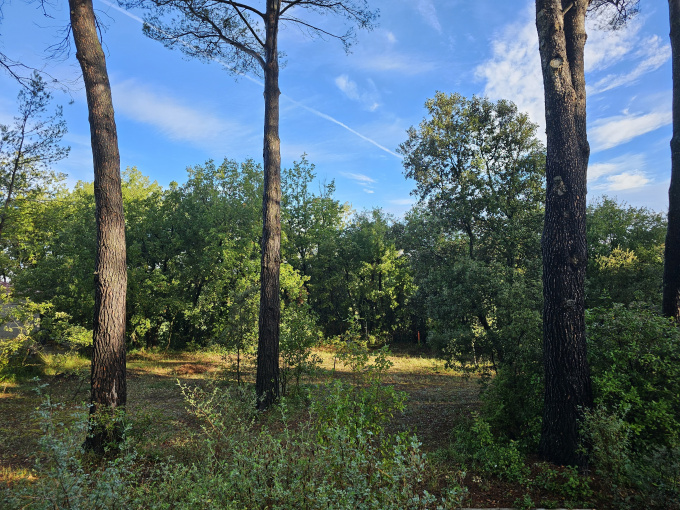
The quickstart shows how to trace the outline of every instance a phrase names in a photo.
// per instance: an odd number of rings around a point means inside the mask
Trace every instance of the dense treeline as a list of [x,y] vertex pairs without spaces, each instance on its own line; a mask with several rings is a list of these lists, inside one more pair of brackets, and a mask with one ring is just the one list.
[[[415,178],[418,202],[401,221],[378,209],[356,213],[335,198],[335,182],[317,183],[314,165],[304,158],[283,172],[283,256],[282,303],[306,307],[327,338],[339,335],[357,323],[365,339],[375,343],[398,341],[416,342],[419,337],[457,362],[476,368],[489,361],[494,368],[511,361],[519,346],[540,334],[541,293],[540,238],[542,228],[545,150],[535,136],[536,127],[509,102],[440,94],[428,102],[429,115],[402,146],[407,176]],[[187,182],[163,188],[132,167],[123,174],[123,192],[128,250],[129,295],[127,305],[127,337],[129,347],[182,347],[224,342],[256,311],[261,227],[262,168],[254,162],[225,160],[220,166],[211,161],[187,169]],[[73,190],[50,187],[15,212],[5,231],[3,270],[20,296],[53,304],[53,311],[69,313],[73,324],[89,328],[93,311],[94,199],[92,183],[78,183]],[[606,197],[588,206],[588,307],[637,302],[659,307],[665,220],[663,214],[624,205]],[[254,330],[241,335],[257,336]]]
[[[231,337],[245,322],[250,329],[257,305],[261,219],[262,169],[251,160],[240,164],[226,159],[220,166],[211,161],[188,169],[188,181],[181,185],[173,182],[166,190],[133,168],[124,173],[122,186],[127,227],[128,265],[127,335],[129,347],[165,347],[180,348],[232,342]],[[282,303],[286,307],[305,307],[331,337],[346,331],[353,321],[359,321],[363,336],[375,343],[407,338],[409,322],[405,306],[414,290],[407,259],[396,248],[394,220],[378,210],[354,214],[334,197],[334,183],[323,184],[317,194],[311,190],[315,169],[304,158],[284,173]],[[54,305],[53,312],[69,313],[72,324],[89,327],[93,311],[92,264],[94,249],[93,184],[80,182],[73,190],[60,189],[53,199],[42,201],[37,211],[27,210],[21,223],[15,223],[15,228],[35,233],[6,264],[5,273],[9,275],[18,295]],[[52,219],[49,231],[41,227],[48,217]],[[256,328],[240,334],[256,338]]]
[[[471,430],[457,436],[456,450],[466,451],[486,429],[495,453],[521,458],[518,451],[536,452],[540,435],[544,376],[542,364],[542,263],[540,251],[545,189],[545,148],[536,137],[536,126],[511,103],[439,93],[426,104],[428,115],[401,146],[406,175],[415,179],[417,204],[400,220],[378,209],[356,212],[335,197],[335,182],[318,182],[315,166],[304,157],[282,173],[281,358],[281,394],[316,364],[311,348],[334,338],[372,344],[425,342],[452,366],[492,376],[485,385],[482,412]],[[256,353],[259,304],[262,168],[253,161],[226,161],[219,165],[211,161],[187,169],[187,182],[163,188],[132,167],[123,174],[122,189],[126,223],[128,283],[126,339],[129,348],[195,349],[216,348],[236,354],[237,381],[241,380],[244,357]],[[660,315],[666,216],[603,197],[587,206],[588,263],[586,284],[587,330],[595,409],[584,414],[583,441],[597,472],[612,483],[640,491],[649,505],[674,493],[674,469],[680,458],[680,409],[674,396],[680,385],[680,336],[675,325]],[[92,344],[91,322],[94,309],[92,272],[95,253],[94,184],[79,182],[72,190],[54,184],[60,177],[52,174],[48,185],[17,190],[2,233],[2,273],[11,281],[16,297],[27,300],[29,313],[40,313],[40,329],[33,335],[41,341],[82,347]],[[462,462],[480,462],[475,453]],[[618,488],[614,498],[629,497]]]

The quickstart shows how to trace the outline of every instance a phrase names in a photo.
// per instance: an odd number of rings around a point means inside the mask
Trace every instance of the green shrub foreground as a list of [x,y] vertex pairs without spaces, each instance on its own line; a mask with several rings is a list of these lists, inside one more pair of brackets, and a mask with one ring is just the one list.
[[[626,306],[619,304],[589,309],[586,314],[587,326],[588,356],[591,369],[595,408],[585,413],[581,426],[582,446],[590,461],[590,472],[596,474],[609,494],[603,493],[616,508],[655,508],[667,510],[680,508],[680,361],[680,330],[674,322],[657,314],[654,310],[638,303]],[[485,390],[481,415],[473,423],[460,427],[447,454],[474,467],[478,472],[524,483],[523,454],[536,452],[540,431],[543,384],[539,337],[533,343],[537,348],[527,349],[500,368]],[[589,490],[579,490],[581,499],[587,495]]]
[[187,457],[182,461],[170,458],[151,465],[124,445],[115,460],[104,460],[86,469],[89,460],[80,447],[87,425],[85,409],[81,409],[73,425],[66,426],[55,418],[57,406],[46,399],[39,412],[43,424],[42,461],[36,467],[36,480],[7,492],[3,500],[7,508],[84,508],[93,509],[116,508],[190,509],[203,508],[242,509],[249,508],[418,509],[459,507],[466,490],[454,482],[440,498],[426,491],[427,461],[416,436],[405,433],[390,433],[384,428],[390,417],[404,408],[404,395],[374,377],[357,386],[335,381],[310,389],[306,396],[290,401],[283,399],[275,409],[265,414],[255,412],[255,395],[251,388],[244,386],[181,387],[190,413],[200,422],[202,431],[189,440]]

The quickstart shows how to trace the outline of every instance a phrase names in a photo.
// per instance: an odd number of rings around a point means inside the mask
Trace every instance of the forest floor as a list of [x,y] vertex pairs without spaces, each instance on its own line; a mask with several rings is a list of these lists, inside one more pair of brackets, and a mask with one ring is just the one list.
[[[383,380],[409,395],[405,412],[396,416],[392,428],[416,432],[424,450],[430,453],[443,486],[449,474],[462,481],[469,491],[466,506],[477,508],[513,507],[527,492],[527,488],[491,477],[482,477],[461,466],[446,461],[446,455],[437,455],[450,444],[456,426],[470,417],[472,412],[479,408],[480,380],[446,368],[443,361],[412,349],[394,349],[390,360],[393,364]],[[132,424],[131,435],[142,446],[144,455],[151,459],[182,458],[190,432],[197,430],[197,423],[188,412],[178,383],[193,385],[216,379],[234,378],[231,360],[212,353],[174,353],[162,352],[136,352],[128,357],[128,391],[127,412]],[[40,427],[36,412],[42,398],[35,390],[39,383],[0,384],[0,484],[29,479],[39,451]],[[67,370],[43,377],[40,384],[47,384],[41,391],[54,402],[64,403],[64,421],[87,400],[89,392],[89,363],[84,357],[80,363],[72,363]],[[334,360],[333,351],[325,349],[316,352],[322,359],[320,380],[336,377],[351,378],[350,371]],[[542,506],[568,506],[564,499],[549,493],[532,493],[531,497]],[[246,383],[255,379],[251,366],[246,365],[243,376]]]

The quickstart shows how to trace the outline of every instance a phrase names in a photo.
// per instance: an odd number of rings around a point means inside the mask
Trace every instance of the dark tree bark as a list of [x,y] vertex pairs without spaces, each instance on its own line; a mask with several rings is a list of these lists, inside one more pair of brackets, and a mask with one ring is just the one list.
[[256,393],[258,397],[258,409],[265,410],[279,397],[279,336],[280,306],[279,287],[281,231],[280,216],[281,190],[281,166],[279,128],[279,70],[277,41],[280,6],[280,0],[267,0],[265,20],[266,28],[264,73],[265,77],[264,99],[265,103],[264,144],[263,148],[264,166],[263,224],[261,264],[261,275],[259,331],[256,383]]
[[673,135],[670,143],[671,151],[671,179],[669,193],[668,225],[665,246],[662,311],[665,316],[672,317],[680,322],[680,0],[669,0],[670,36],[672,52],[673,108]]
[[540,450],[545,459],[556,463],[582,466],[586,460],[578,453],[578,423],[584,409],[592,406],[590,374],[586,356],[585,317],[585,273],[587,260],[585,214],[586,210],[586,182],[589,151],[586,130],[586,94],[584,72],[585,20],[588,1],[564,2],[560,0],[536,0],[536,23],[538,32],[545,97],[547,143],[545,224],[542,241],[544,300],[543,330],[544,342],[545,400]]
[[95,263],[95,285],[94,340],[91,371],[91,434],[85,442],[86,448],[102,452],[106,443],[119,440],[120,430],[116,425],[111,433],[98,424],[98,417],[124,407],[126,400],[125,308],[127,282],[125,232],[120,171],[120,161],[111,92],[104,54],[98,37],[93,9],[92,0],[69,0],[72,31],[77,52],[76,56],[81,66],[87,98],[94,168],[94,188],[96,208],[97,248]]

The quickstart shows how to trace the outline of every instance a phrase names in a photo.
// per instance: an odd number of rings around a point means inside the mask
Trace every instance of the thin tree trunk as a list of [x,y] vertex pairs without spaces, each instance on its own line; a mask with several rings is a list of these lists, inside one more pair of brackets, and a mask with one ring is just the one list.
[[126,355],[125,351],[126,293],[127,282],[125,233],[117,136],[110,87],[104,54],[98,38],[93,9],[92,0],[69,0],[71,24],[77,52],[76,56],[81,66],[87,98],[94,168],[94,188],[96,209],[97,245],[95,264],[95,306],[93,326],[94,340],[91,371],[91,434],[85,442],[86,448],[101,452],[107,443],[119,440],[121,431],[119,427],[113,427],[113,432],[108,432],[98,424],[97,415],[111,413],[126,404]]
[[589,152],[586,130],[586,94],[584,73],[585,19],[588,2],[579,2],[563,13],[562,0],[536,0],[536,17],[544,85],[547,134],[546,187],[545,221],[542,241],[544,301],[543,334],[545,385],[544,411],[540,450],[545,459],[559,464],[584,465],[585,459],[578,452],[578,423],[584,409],[592,406],[590,374],[586,356],[585,317],[585,273],[587,262],[585,215],[586,211],[586,183]]
[[265,86],[264,91],[265,111],[263,156],[264,162],[263,231],[262,239],[261,282],[256,387],[259,410],[267,409],[279,396],[279,331],[280,309],[279,287],[281,226],[280,217],[281,187],[281,165],[279,131],[279,74],[277,41],[280,0],[267,0],[265,54]]
[[673,110],[673,135],[670,143],[671,149],[671,178],[669,192],[669,204],[667,233],[665,245],[662,310],[664,315],[680,321],[680,0],[669,0],[670,36],[672,51]]
[[12,196],[14,189],[16,178],[23,155],[22,152],[25,139],[25,133],[28,116],[25,116],[23,120],[20,145],[14,160],[13,168],[9,187],[3,209],[2,217],[0,220],[0,239],[3,233],[9,206],[12,200]]

